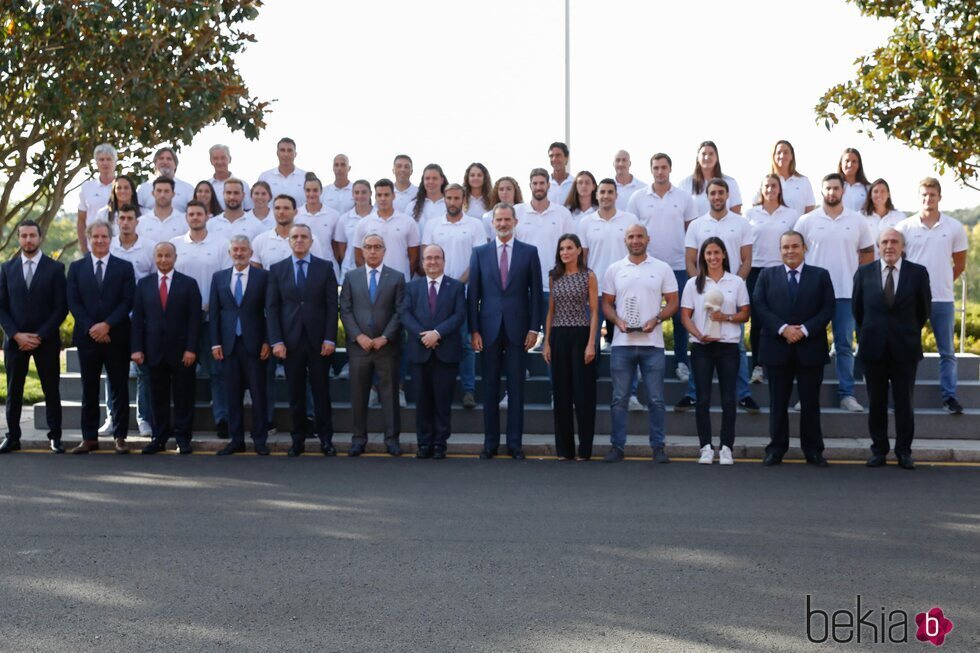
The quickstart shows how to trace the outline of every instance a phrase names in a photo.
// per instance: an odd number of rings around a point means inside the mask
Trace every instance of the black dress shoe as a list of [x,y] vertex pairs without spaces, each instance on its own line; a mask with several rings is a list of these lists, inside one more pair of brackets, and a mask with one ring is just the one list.
[[228,424],[227,420],[220,420],[216,425],[217,437],[221,439],[228,439],[229,437]]
[[304,447],[300,445],[295,444],[291,446],[287,453],[287,457],[298,457],[304,453]]
[[432,458],[440,460],[445,459],[447,455],[446,449],[443,447],[435,447],[433,451]]
[[13,439],[9,437],[5,437],[0,444],[0,454],[4,454],[20,450],[21,448],[20,439]]
[[227,445],[222,449],[216,452],[216,455],[221,456],[226,456],[231,455],[237,453],[241,453],[246,452],[246,447],[244,443],[238,443],[232,442]]
[[49,442],[49,447],[51,452],[57,454],[62,454],[66,452],[63,446],[60,438],[57,439],[51,439]]
[[479,458],[482,460],[487,460],[492,459],[496,455],[496,451],[488,448],[486,448],[480,453]]
[[321,452],[324,456],[328,457],[332,457],[336,456],[337,452],[334,446],[330,443],[322,443],[321,446]]
[[188,444],[178,444],[178,453],[181,455],[189,455],[193,453],[192,447],[189,442]]
[[418,459],[428,459],[433,457],[433,451],[432,447],[423,445],[419,446],[415,457]]
[[151,442],[142,449],[142,454],[146,455],[150,455],[165,451],[164,445],[156,442]]
[[898,461],[898,465],[903,469],[909,470],[913,470],[916,468],[915,463],[910,454],[896,454]]
[[774,466],[782,463],[782,456],[770,453],[765,455],[763,462],[763,466]]
[[387,450],[388,454],[394,457],[400,457],[403,453],[403,452],[398,443],[393,443],[388,445],[387,446]]
[[806,456],[806,462],[811,465],[822,468],[829,467],[829,464],[822,454],[819,453]]
[[270,455],[270,450],[266,444],[255,444],[254,449],[255,453],[260,456],[266,456]]
[[509,450],[508,452],[512,459],[517,460],[525,460],[525,455],[522,449],[516,449],[514,450]]
[[882,454],[875,453],[870,457],[866,463],[866,467],[881,467],[886,465],[886,456]]
[[353,444],[348,451],[348,457],[356,457],[361,455],[365,450],[365,444]]

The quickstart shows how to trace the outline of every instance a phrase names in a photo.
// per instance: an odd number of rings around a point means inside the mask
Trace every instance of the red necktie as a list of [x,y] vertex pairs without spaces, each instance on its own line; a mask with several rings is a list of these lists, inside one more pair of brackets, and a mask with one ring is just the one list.
[[167,281],[167,276],[163,276],[161,279],[159,292],[160,296],[161,305],[164,311],[166,309],[168,296]]

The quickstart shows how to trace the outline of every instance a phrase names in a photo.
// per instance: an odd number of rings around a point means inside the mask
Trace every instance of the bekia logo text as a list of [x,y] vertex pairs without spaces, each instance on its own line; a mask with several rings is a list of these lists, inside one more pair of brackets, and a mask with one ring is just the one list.
[[829,612],[814,606],[812,596],[806,594],[806,637],[812,643],[825,643],[829,640],[839,644],[854,643],[908,643],[910,623],[915,623],[915,637],[918,641],[930,643],[937,647],[942,646],[947,636],[953,629],[953,623],[944,614],[941,608],[934,607],[927,611],[918,613],[911,620],[908,612],[900,609],[888,610],[882,605],[878,610],[862,606],[862,596],[857,594],[854,608],[840,609]]

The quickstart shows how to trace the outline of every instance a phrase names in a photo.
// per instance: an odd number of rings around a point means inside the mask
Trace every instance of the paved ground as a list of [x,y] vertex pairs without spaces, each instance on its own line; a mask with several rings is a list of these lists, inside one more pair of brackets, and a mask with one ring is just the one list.
[[[924,467],[912,472],[840,464],[824,471],[793,463],[770,469],[746,462],[729,468],[630,461],[617,465],[456,458],[441,462],[377,457],[351,459],[182,456],[58,456],[24,453],[0,457],[0,610],[2,651],[511,651],[518,652],[867,650],[867,646],[813,645],[806,640],[805,596],[822,610],[853,609],[857,593],[866,608],[918,612],[939,605],[956,626],[943,650],[980,651],[980,470],[975,467]],[[906,650],[930,650],[914,639],[914,626]]]

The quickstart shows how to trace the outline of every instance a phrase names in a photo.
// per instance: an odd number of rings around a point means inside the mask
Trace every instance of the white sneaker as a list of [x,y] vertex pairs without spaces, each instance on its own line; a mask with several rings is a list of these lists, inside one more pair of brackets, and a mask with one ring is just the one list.
[[399,406],[402,408],[407,408],[407,401],[405,395],[404,390],[399,390]]
[[98,429],[98,434],[103,436],[111,434],[114,432],[114,425],[112,421],[111,414],[106,419],[102,426]]
[[634,412],[639,411],[643,411],[645,406],[641,403],[635,395],[631,395],[629,399],[628,410]]
[[611,347],[613,342],[605,340],[605,338],[601,339],[600,347],[600,351],[608,351]]
[[376,408],[381,406],[381,404],[378,392],[375,388],[372,388],[369,395],[369,407]]
[[853,396],[849,396],[843,398],[840,403],[840,408],[847,411],[857,413],[863,412],[864,408],[859,404]]
[[499,403],[499,407],[502,408],[507,408],[508,406],[508,397],[506,393],[504,393],[502,398]]
[[794,411],[795,412],[800,412],[801,410],[801,402],[798,401],[797,403],[791,406],[790,410]]
[[138,429],[140,436],[152,436],[152,428],[150,424],[144,420],[138,420]]
[[719,463],[722,465],[733,465],[734,461],[733,454],[731,450],[728,446],[722,446],[719,452]]
[[681,362],[677,364],[675,373],[677,378],[682,382],[687,383],[690,377],[690,369],[686,363]]
[[764,371],[762,366],[756,365],[753,369],[750,380],[750,383],[755,384],[759,384],[763,383],[764,379]]
[[700,452],[700,457],[697,464],[705,464],[709,465],[712,464],[714,456],[714,452],[710,444],[701,447]]

